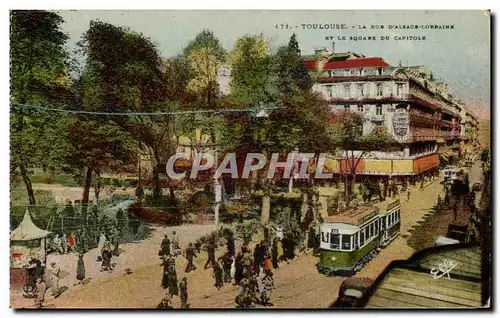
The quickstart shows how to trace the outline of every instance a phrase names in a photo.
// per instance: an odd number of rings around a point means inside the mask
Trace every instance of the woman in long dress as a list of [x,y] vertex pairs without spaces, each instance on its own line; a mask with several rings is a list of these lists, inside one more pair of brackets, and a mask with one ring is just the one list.
[[77,269],[77,273],[76,277],[79,282],[78,283],[78,284],[82,283],[85,278],[85,267],[83,258],[84,254],[85,253],[79,253],[78,258]]
[[101,261],[101,252],[103,249],[105,245],[106,241],[106,237],[104,233],[101,233],[100,238],[99,236],[99,241],[97,249],[97,261]]

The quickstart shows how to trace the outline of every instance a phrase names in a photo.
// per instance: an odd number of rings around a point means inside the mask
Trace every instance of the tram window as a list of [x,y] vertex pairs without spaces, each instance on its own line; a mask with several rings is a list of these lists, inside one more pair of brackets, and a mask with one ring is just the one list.
[[366,228],[366,240],[367,240],[372,236],[371,229],[370,225],[369,224]]
[[397,214],[398,221],[400,221],[400,209],[399,211],[398,209]]
[[350,250],[351,248],[351,244],[350,239],[351,241],[351,235],[342,235],[342,249],[345,250]]
[[329,233],[321,232],[322,240],[324,242],[328,243]]
[[340,235],[338,234],[334,234],[332,233],[330,237],[330,248],[333,249],[339,249],[340,245]]
[[371,227],[371,231],[372,235],[370,236],[374,236],[376,235],[375,228],[375,222],[374,222],[370,225]]
[[363,245],[365,241],[365,229],[364,229],[360,231],[360,246],[364,246]]
[[353,247],[356,248],[358,247],[358,233],[355,233],[354,236],[354,240]]
[[375,223],[374,221],[375,235],[379,234],[378,233],[378,221],[376,221]]

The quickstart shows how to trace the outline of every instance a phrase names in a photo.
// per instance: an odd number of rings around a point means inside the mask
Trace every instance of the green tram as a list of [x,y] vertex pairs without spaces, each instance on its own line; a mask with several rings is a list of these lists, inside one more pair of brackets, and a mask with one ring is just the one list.
[[344,275],[348,276],[352,275],[359,270],[379,252],[381,248],[386,246],[399,235],[400,229],[400,209],[401,207],[399,199],[388,204],[384,202],[373,205],[364,205],[347,209],[339,214],[324,218],[324,222],[320,226],[321,237],[320,248],[320,260],[316,267],[319,272],[328,275]]

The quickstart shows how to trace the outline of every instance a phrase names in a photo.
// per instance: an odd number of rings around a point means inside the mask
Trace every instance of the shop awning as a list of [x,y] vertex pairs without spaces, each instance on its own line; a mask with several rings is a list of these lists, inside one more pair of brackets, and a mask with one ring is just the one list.
[[51,234],[51,232],[38,228],[33,222],[29,212],[27,208],[23,220],[19,226],[11,232],[10,239],[12,241],[28,241],[43,238]]

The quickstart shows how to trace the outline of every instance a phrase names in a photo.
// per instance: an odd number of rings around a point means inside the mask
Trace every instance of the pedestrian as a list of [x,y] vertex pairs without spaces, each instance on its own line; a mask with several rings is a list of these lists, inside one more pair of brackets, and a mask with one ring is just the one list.
[[264,257],[263,268],[265,273],[266,271],[271,272],[273,267],[270,259],[268,255],[265,255]]
[[85,274],[86,276],[84,261],[83,259],[84,253],[79,253],[78,256],[77,268],[77,272],[76,279],[78,280],[78,284],[83,283],[84,278],[85,280]]
[[97,260],[98,262],[103,260],[101,256],[102,250],[104,247],[106,243],[106,237],[104,233],[105,232],[101,232],[99,239],[98,245],[97,248],[97,254],[98,252]]
[[172,254],[176,257],[180,254],[180,251],[179,238],[175,231],[172,232],[171,250]]
[[274,269],[278,269],[279,268],[278,261],[278,241],[276,237],[273,241],[271,252],[272,260],[272,264]]
[[31,256],[31,260],[28,263],[28,270],[30,274],[29,285],[32,286],[36,284],[37,279],[43,277],[44,272],[44,268],[42,263],[39,259],[37,254],[33,253]]
[[38,277],[36,280],[35,284],[37,289],[35,296],[34,302],[36,307],[39,308],[40,308],[43,306],[44,298],[46,290],[46,285],[43,281],[41,277]]
[[235,272],[234,277],[235,281],[234,285],[240,285],[241,280],[243,277],[243,258],[241,252],[238,252],[235,259]]
[[223,274],[223,279],[225,283],[230,283],[231,281],[231,267],[233,262],[232,258],[229,253],[230,252],[226,252],[223,256],[219,257],[218,261],[222,264]]
[[61,242],[63,251],[63,254],[66,254],[68,251],[68,242],[67,235],[64,233],[62,236]]
[[166,257],[162,259],[164,260],[160,266],[163,266],[163,269],[162,282],[161,284],[164,289],[166,289],[168,288],[170,284],[169,279],[169,263]]
[[170,255],[170,243],[171,243],[168,237],[168,235],[165,235],[164,238],[161,243],[159,255],[161,257],[165,257],[169,255]]
[[261,294],[261,304],[265,306],[273,306],[273,305],[270,301],[272,293],[272,290],[275,289],[273,277],[273,273],[269,271],[265,271],[265,275],[262,279],[262,282],[263,290]]
[[234,233],[231,231],[228,236],[227,241],[227,251],[229,254],[229,256],[234,257],[236,256],[235,248],[235,244]]
[[247,287],[246,278],[243,278],[238,286],[236,295],[235,299],[236,307],[245,308],[245,307],[249,307],[247,304],[247,296],[246,298],[247,292]]
[[189,242],[188,247],[185,252],[187,261],[188,261],[185,271],[187,273],[191,271],[192,270],[196,270],[196,266],[193,263],[193,258],[197,256],[193,247],[193,244]]
[[420,190],[423,191],[424,187],[424,180],[422,180],[420,186]]
[[260,256],[261,258],[261,251],[260,244],[257,244],[254,249],[253,253],[253,257],[254,261],[253,264],[254,268],[253,269],[254,273],[260,273],[260,269],[261,261]]
[[407,193],[407,199],[408,203],[410,200],[410,194],[411,196],[410,191],[408,188]]
[[277,241],[277,252],[278,262],[282,262],[282,261],[286,260],[286,258],[284,254],[283,245],[282,241],[283,240],[279,239]]
[[169,293],[172,295],[178,295],[178,282],[176,270],[176,263],[175,258],[171,255],[167,257],[168,269],[167,267],[168,281],[168,285]]
[[51,269],[51,288],[52,292],[51,296],[55,296],[53,297],[55,298],[59,297],[60,293],[59,292],[59,284],[60,272],[60,268],[55,264],[57,263],[53,262],[51,264],[52,271]]
[[259,274],[255,273],[252,275],[250,275],[249,280],[249,297],[251,301],[252,304],[260,302],[257,296],[257,294],[259,291],[258,281],[257,278]]
[[212,242],[208,242],[206,246],[207,256],[208,257],[206,262],[204,266],[204,269],[207,269],[209,264],[212,268],[213,268],[215,261],[215,248],[213,243]]
[[181,308],[189,308],[188,299],[187,280],[186,276],[185,278],[184,276],[179,284],[180,293],[181,303]]
[[223,278],[221,264],[220,266],[219,262],[215,261],[213,264],[213,275],[215,279],[215,283],[214,285],[219,291],[222,286],[223,288]]
[[112,254],[108,244],[106,245],[105,245],[102,251],[102,257],[101,272],[104,271],[111,271],[113,270],[111,264],[111,262]]
[[60,254],[64,254],[64,253],[61,240],[59,236],[59,234],[55,234],[55,237],[53,239],[53,245],[56,251]]
[[114,226],[112,232],[113,230],[113,242],[114,246],[113,251],[113,255],[118,256],[120,255],[119,250],[119,231],[117,227],[118,226]]

